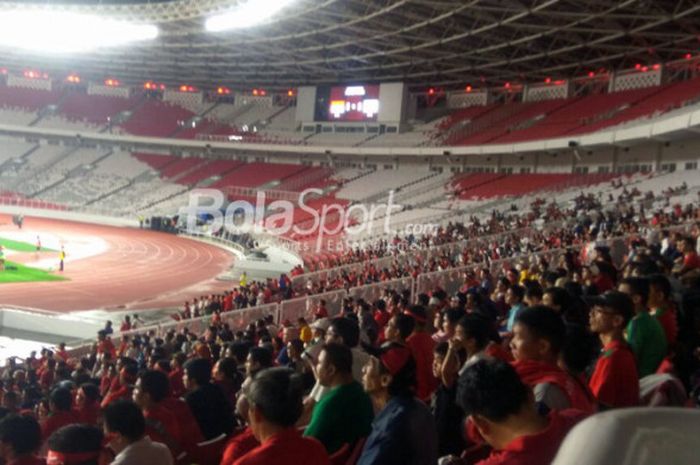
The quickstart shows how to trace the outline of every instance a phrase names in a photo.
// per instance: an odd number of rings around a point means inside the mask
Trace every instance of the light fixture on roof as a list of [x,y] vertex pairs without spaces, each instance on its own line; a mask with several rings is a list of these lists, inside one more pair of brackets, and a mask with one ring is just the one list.
[[293,3],[296,0],[248,0],[232,10],[210,18],[206,20],[205,26],[207,31],[216,32],[254,27],[263,23],[270,19],[286,7]]
[[98,16],[58,11],[31,9],[33,10],[13,10],[0,12],[0,45],[47,53],[70,53],[83,52],[106,47],[118,46],[137,41],[153,39],[158,36],[158,28],[154,25],[130,23]]

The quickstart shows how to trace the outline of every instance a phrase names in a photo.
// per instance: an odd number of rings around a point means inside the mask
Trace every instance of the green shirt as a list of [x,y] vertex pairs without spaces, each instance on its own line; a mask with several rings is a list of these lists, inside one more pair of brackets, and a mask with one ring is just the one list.
[[359,438],[363,438],[369,435],[373,418],[373,407],[369,397],[358,382],[353,382],[333,388],[315,405],[310,423],[304,432],[304,436],[310,436],[319,440],[326,448],[329,454],[336,452],[347,442],[351,448]]
[[636,358],[638,366],[638,370],[640,378],[655,373],[657,369],[667,354],[667,341],[662,327],[656,318],[652,317],[648,312],[643,312],[636,315],[629,323],[626,330],[627,334],[627,340]]

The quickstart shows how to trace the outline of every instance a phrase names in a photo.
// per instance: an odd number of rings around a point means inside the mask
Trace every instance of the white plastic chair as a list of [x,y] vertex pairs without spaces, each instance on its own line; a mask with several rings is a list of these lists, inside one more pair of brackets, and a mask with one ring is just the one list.
[[607,411],[588,418],[576,426],[566,437],[552,465],[687,465],[700,463],[700,457],[697,450],[697,443],[700,436],[700,410],[679,408],[632,408]]

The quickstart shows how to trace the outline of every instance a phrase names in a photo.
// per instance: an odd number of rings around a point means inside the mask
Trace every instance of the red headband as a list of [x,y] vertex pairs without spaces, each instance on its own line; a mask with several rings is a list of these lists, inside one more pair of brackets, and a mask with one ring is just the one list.
[[46,464],[49,465],[70,465],[84,462],[98,457],[101,451],[95,451],[75,453],[65,453],[49,450],[47,455]]
[[393,377],[403,368],[411,357],[411,351],[406,347],[401,346],[399,347],[392,348],[380,356],[381,363]]

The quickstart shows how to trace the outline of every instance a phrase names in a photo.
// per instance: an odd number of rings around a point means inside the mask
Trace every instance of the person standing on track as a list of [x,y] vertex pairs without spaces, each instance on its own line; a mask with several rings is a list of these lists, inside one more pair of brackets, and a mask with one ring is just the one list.
[[36,253],[41,252],[41,240],[39,235],[37,235],[36,246]]

